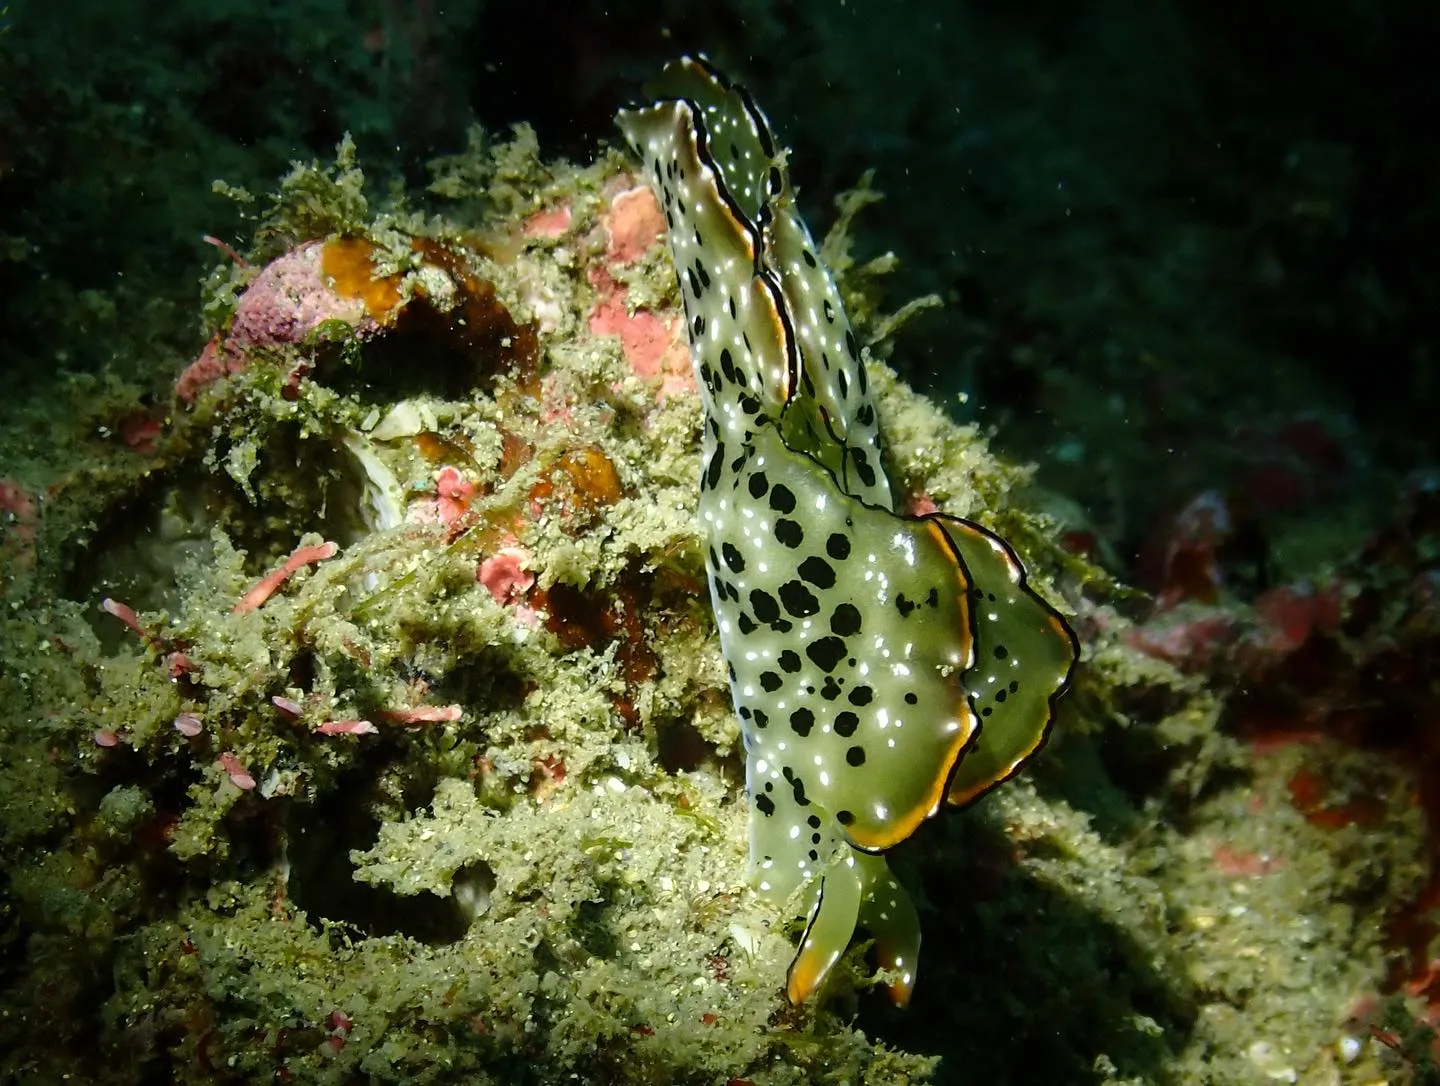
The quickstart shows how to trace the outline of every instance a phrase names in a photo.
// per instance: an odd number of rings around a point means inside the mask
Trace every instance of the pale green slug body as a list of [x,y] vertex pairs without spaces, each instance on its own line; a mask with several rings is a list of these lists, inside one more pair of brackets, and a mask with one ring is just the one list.
[[795,902],[809,921],[788,976],[787,994],[798,1003],[816,992],[860,925],[872,935],[895,1002],[908,1002],[921,934],[915,908],[881,855],[937,810],[943,798],[965,803],[1012,774],[1042,744],[1076,656],[1074,637],[1058,614],[1027,587],[1021,565],[1007,545],[978,525],[941,515],[902,516],[885,470],[879,424],[860,351],[832,279],[795,209],[783,158],[758,107],[701,61],[685,57],[664,69],[654,105],[621,112],[618,125],[646,166],[666,217],[705,414],[700,508],[713,606],[745,740],[750,817],[750,876],[759,893],[778,903]]

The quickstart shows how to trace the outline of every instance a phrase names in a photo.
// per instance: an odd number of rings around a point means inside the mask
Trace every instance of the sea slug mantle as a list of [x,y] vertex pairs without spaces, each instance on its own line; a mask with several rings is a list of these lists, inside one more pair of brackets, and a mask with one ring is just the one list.
[[764,116],[747,95],[699,59],[684,58],[665,67],[650,105],[620,112],[618,126],[643,162],[664,211],[704,413],[700,511],[712,601],[747,754],[750,877],[758,892],[780,905],[795,903],[808,922],[786,982],[789,998],[799,1003],[817,992],[859,925],[872,934],[892,999],[903,1006],[912,992],[921,934],[917,912],[883,856],[948,801],[965,804],[1015,773],[1043,743],[1076,658],[1076,640],[1061,616],[1028,586],[1021,562],[1005,542],[977,524],[941,514],[904,515],[886,471],[880,425],[860,350],[834,283],[796,209],[785,163]]

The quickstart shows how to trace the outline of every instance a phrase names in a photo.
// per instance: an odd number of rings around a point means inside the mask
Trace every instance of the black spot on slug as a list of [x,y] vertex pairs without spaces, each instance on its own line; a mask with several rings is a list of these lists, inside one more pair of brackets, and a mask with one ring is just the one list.
[[832,633],[842,637],[852,636],[860,631],[862,627],[862,622],[859,610],[853,605],[849,603],[842,603],[835,608],[830,619],[830,626]]
[[856,447],[851,449],[855,463],[855,470],[863,485],[868,488],[876,486],[877,476],[875,469],[869,462],[860,448]]
[[792,786],[795,802],[801,806],[808,806],[810,801],[805,797],[803,780],[788,766],[783,768],[782,773],[786,780]]
[[709,489],[714,489],[718,483],[723,468],[725,452],[724,444],[720,443],[716,448],[707,467],[705,475],[705,483]]
[[737,548],[731,543],[727,541],[722,544],[722,551],[725,563],[732,573],[738,574],[744,572],[745,564],[743,557]]
[[787,548],[796,549],[804,542],[804,532],[802,526],[796,521],[786,518],[779,518],[776,523],[774,529],[775,538]]
[[835,574],[833,568],[823,559],[813,555],[801,561],[798,570],[800,576],[822,590],[831,588],[835,583]]
[[840,637],[828,636],[810,643],[806,649],[806,654],[814,664],[826,673],[831,672],[847,654],[845,643]]
[[782,585],[778,591],[780,599],[786,610],[793,618],[806,618],[819,612],[819,604],[814,594],[798,580],[791,580]]
[[749,594],[749,602],[757,620],[763,623],[771,623],[780,618],[780,607],[773,596],[761,589],[752,589]]

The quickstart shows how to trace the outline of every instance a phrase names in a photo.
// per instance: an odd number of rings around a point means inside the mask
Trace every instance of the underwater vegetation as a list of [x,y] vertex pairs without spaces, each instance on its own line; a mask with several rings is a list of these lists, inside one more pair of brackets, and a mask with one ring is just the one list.
[[[817,244],[794,211],[785,164],[758,109],[702,65],[679,65],[658,102],[622,122],[646,161],[606,148],[586,167],[546,160],[525,128],[433,163],[425,213],[401,194],[376,198],[347,139],[331,164],[296,165],[268,197],[229,187],[253,231],[217,244],[199,308],[206,332],[163,403],[82,381],[7,435],[0,487],[0,854],[2,861],[0,1068],[13,1081],[625,1083],[1372,1082],[1428,1074],[1429,952],[1421,906],[1433,894],[1422,775],[1393,750],[1428,750],[1423,727],[1383,743],[1317,716],[1302,741],[1246,717],[1246,706],[1297,708],[1323,673],[1351,691],[1383,674],[1420,700],[1432,643],[1433,486],[1357,558],[1350,587],[1237,602],[1229,515],[1199,499],[1163,545],[1153,603],[1092,564],[1048,494],[888,368],[889,334],[913,307],[886,313],[850,249],[865,186],[841,199],[835,229]],[[1030,769],[958,815],[927,819],[946,796],[971,801],[1029,759]],[[1312,650],[1349,667],[1291,671]]]

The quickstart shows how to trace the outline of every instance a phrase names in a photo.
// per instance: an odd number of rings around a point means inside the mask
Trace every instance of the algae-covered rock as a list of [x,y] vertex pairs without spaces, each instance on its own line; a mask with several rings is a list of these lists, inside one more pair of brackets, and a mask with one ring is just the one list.
[[[1124,597],[1060,546],[1026,474],[873,362],[885,431],[901,488],[1006,531],[1032,560],[1032,577],[1079,619],[1085,658],[1052,747],[1033,774],[965,815],[939,820],[895,853],[897,871],[917,896],[926,934],[914,1006],[904,1016],[883,1008],[861,941],[816,1002],[792,1008],[783,992],[795,932],[746,885],[741,755],[707,598],[698,529],[699,412],[659,219],[624,158],[607,152],[589,167],[541,163],[530,134],[441,165],[435,192],[459,210],[427,217],[365,201],[352,147],[336,169],[296,169],[277,196],[257,252],[304,268],[303,281],[256,268],[227,277],[206,308],[213,340],[186,374],[153,454],[85,447],[49,480],[47,517],[6,523],[5,552],[32,554],[6,571],[0,631],[0,838],[6,877],[0,1031],[6,1075],[19,1081],[140,1081],[750,1083],[1363,1081],[1384,1053],[1344,1047],[1348,1003],[1379,980],[1381,921],[1418,881],[1415,850],[1369,823],[1330,833],[1286,806],[1284,765],[1257,765],[1216,727],[1216,699],[1200,684],[1125,646]],[[1416,818],[1395,790],[1381,797],[1391,818]]]

